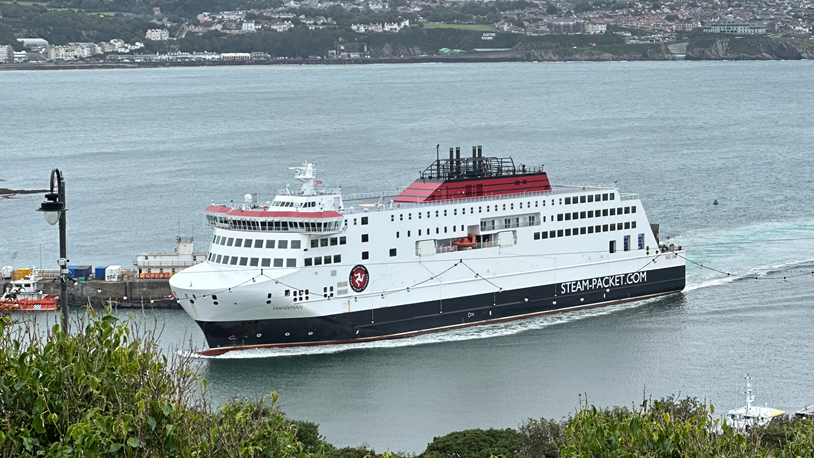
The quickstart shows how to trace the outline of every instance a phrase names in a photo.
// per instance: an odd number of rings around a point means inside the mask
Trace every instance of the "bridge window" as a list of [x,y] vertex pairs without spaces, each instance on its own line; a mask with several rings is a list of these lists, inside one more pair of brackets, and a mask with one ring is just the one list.
[[636,227],[636,221],[632,221],[631,224],[631,228],[635,229]]
[[307,266],[312,266],[312,258],[305,258],[304,261],[304,266],[309,267]]
[[631,213],[636,213],[636,206],[632,206],[631,209]]
[[587,201],[588,203],[592,203],[594,200],[594,195],[588,195],[587,197]]
[[587,216],[588,218],[592,218],[594,217],[594,213],[593,210],[591,210],[587,212]]
[[565,197],[565,205],[570,205],[571,203],[571,197]]
[[243,247],[251,248],[253,243],[253,240],[251,239],[246,239],[245,238]]
[[324,238],[320,239],[319,238],[319,243],[320,247],[324,247],[328,246],[329,240],[330,239]]
[[396,257],[397,255],[397,249],[395,248],[391,248],[389,251],[390,258],[391,257]]
[[263,258],[261,261],[261,267],[270,267],[271,265],[271,259],[269,258]]
[[369,241],[369,235],[367,234],[363,234],[362,233],[361,238],[362,243],[365,243]]
[[535,240],[539,240],[540,238],[540,232],[535,232],[533,238]]
[[301,241],[299,240],[292,240],[291,243],[291,249],[300,249],[301,247]]
[[341,261],[341,255],[334,255],[333,258],[333,262],[336,263],[340,263]]
[[586,213],[587,212],[584,211],[580,212],[580,217],[581,219],[585,219],[586,217]]
[[369,259],[369,252],[365,251],[363,251],[361,256],[362,260],[366,260]]
[[262,248],[263,246],[263,240],[259,239],[256,239],[254,242],[254,248]]
[[608,209],[603,209],[602,212],[602,216],[608,216]]
[[571,229],[569,228],[570,229],[565,229],[565,236],[571,236]]
[[608,196],[610,196],[606,193],[604,194],[602,194],[602,201],[606,201],[608,200]]
[[550,238],[554,238],[557,237],[557,232],[553,230],[549,231],[549,236]]
[[587,196],[584,195],[580,196],[580,203],[586,203],[586,197]]
[[610,226],[610,231],[615,231],[616,229],[616,225],[615,223],[611,223]]
[[615,200],[615,193],[610,193],[610,200]]
[[229,258],[229,256],[224,256],[221,263],[224,264],[228,264]]
[[630,229],[630,222],[625,222],[624,224],[624,228],[626,229]]
[[315,266],[322,265],[322,258],[320,257],[315,257],[314,259],[313,257],[314,264]]
[[327,265],[332,263],[332,258],[329,254],[328,256],[324,256],[323,259],[324,264],[326,264]]
[[347,237],[343,236],[339,238],[339,244],[341,245],[345,245],[346,243],[346,238]]
[[235,241],[234,246],[237,247],[241,247],[242,245],[243,239],[237,238]]
[[236,256],[232,256],[230,260],[230,264],[228,265],[237,265],[238,257]]
[[274,261],[273,266],[276,267],[283,267],[283,259],[281,258],[275,258]]
[[246,257],[241,257],[239,260],[239,265],[242,266],[247,266],[248,262],[248,258]]
[[364,225],[368,225],[368,218],[369,217],[365,216],[361,218],[361,224]]
[[233,245],[234,239],[230,237],[230,238],[227,239],[227,246],[231,247]]
[[287,249],[288,247],[288,241],[286,240],[280,240],[278,243],[278,249]]
[[217,255],[217,257],[214,262],[216,263],[220,263],[222,258],[222,255]]

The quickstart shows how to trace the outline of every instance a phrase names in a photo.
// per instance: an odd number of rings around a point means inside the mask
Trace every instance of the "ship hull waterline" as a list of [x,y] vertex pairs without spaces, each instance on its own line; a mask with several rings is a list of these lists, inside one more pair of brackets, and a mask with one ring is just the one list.
[[469,327],[514,321],[544,315],[589,309],[642,300],[680,292],[685,288],[685,265],[647,271],[647,281],[639,284],[562,294],[562,284],[558,283],[470,296],[417,303],[317,317],[224,322],[197,322],[206,337],[210,349],[199,352],[200,356],[215,356],[238,350],[348,344],[411,337]]

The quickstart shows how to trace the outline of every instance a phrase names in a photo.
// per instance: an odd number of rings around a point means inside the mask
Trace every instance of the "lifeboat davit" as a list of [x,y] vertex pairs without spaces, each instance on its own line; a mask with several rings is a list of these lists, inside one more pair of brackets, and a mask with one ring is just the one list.
[[453,245],[460,248],[469,248],[475,246],[477,242],[474,234],[468,234],[467,236],[457,241],[453,242]]

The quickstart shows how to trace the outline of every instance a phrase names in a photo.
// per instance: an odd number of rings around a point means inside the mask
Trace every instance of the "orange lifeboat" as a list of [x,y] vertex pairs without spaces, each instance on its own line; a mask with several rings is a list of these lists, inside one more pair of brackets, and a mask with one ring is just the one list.
[[453,242],[453,246],[461,248],[469,248],[475,246],[477,242],[474,234],[468,234],[467,236],[457,241]]

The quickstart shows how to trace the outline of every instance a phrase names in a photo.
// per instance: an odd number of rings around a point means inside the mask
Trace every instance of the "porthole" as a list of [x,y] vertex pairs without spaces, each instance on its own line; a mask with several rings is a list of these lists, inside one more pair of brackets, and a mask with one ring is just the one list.
[[263,335],[261,333],[257,333],[256,336],[258,338],[259,338]]
[[314,335],[313,334],[313,332],[309,331],[308,334],[310,336]]
[[272,301],[268,300],[267,299],[266,304],[271,304],[271,302]]
[[219,303],[216,301],[213,302],[214,305],[218,305]]
[[290,336],[290,334],[291,333],[287,332],[285,334],[286,337]]

